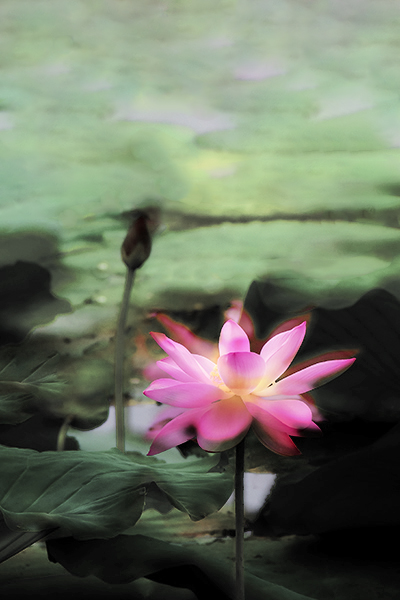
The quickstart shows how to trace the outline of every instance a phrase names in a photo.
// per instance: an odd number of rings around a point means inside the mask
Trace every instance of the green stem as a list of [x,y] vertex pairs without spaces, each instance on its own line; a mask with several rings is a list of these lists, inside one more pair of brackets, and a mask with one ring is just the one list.
[[116,334],[115,347],[115,407],[116,429],[116,445],[118,450],[125,453],[125,426],[124,403],[123,395],[124,373],[125,339],[125,328],[131,291],[133,284],[135,271],[127,267],[123,296],[118,321]]
[[57,440],[57,451],[62,451],[64,450],[67,434],[70,424],[72,421],[74,417],[75,416],[71,414],[66,416],[60,429],[59,432]]
[[243,439],[236,447],[235,483],[235,554],[236,576],[236,593],[235,600],[245,600],[244,577],[244,453],[245,443]]

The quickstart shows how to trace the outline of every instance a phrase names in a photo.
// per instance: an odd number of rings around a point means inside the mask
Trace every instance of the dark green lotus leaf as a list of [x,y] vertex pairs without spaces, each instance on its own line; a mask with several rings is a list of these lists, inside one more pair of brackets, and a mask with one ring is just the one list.
[[29,402],[27,398],[23,396],[12,394],[2,394],[0,397],[0,424],[15,424],[23,422],[31,416],[31,412],[29,410]]
[[26,345],[16,348],[7,346],[1,349],[0,358],[0,424],[13,424],[22,422],[37,411],[45,403],[51,401],[55,398],[60,397],[65,386],[63,381],[56,376],[55,372],[60,357],[56,355],[42,359]]
[[113,391],[114,381],[112,364],[108,361],[101,359],[85,358],[75,359],[64,359],[58,372],[59,378],[66,382],[61,394],[48,399],[42,406],[42,410],[55,417],[70,418],[72,427],[79,429],[88,430],[99,426],[106,421],[109,411],[109,401]]
[[[47,541],[48,552],[50,560],[61,563],[70,573],[82,577],[93,575],[108,583],[126,583],[142,577],[147,577],[167,584],[191,589],[198,599],[206,600],[214,595],[221,600],[228,600],[234,598],[235,584],[232,574],[233,569],[230,561],[221,559],[219,549],[201,547],[200,551],[191,546],[173,544],[150,537],[139,535],[121,535],[109,540],[96,540],[78,541],[71,538]],[[255,576],[250,573],[245,573],[246,600],[307,600],[307,597]]]
[[49,270],[33,262],[19,260],[14,264],[0,267],[0,341],[1,345],[9,343],[20,343],[32,328],[52,321],[58,314],[70,312],[71,307],[68,301],[56,297],[51,291],[51,274]]
[[115,450],[104,452],[38,452],[26,449],[0,447],[0,460],[2,465],[2,476],[0,480],[0,510],[8,526],[12,529],[31,531],[54,528],[59,528],[61,533],[81,539],[113,537],[133,526],[140,517],[144,505],[146,489],[155,483],[166,493],[173,504],[194,519],[199,519],[221,507],[227,500],[232,490],[232,477],[230,473],[211,473],[207,472],[218,462],[218,457],[181,465],[156,464],[152,460],[148,466],[141,461],[137,462]]
[[28,342],[17,348],[7,346],[0,350],[0,424],[14,424],[22,422],[33,414],[39,413],[57,419],[68,418],[73,427],[86,430],[98,427],[108,418],[109,402],[113,387],[113,368],[110,362],[102,359],[81,358],[75,359],[55,355],[43,358]]
[[144,468],[137,468],[117,452],[96,453],[76,452],[38,452],[34,450],[0,447],[0,460],[2,465],[2,475],[0,483],[0,509],[7,525],[12,529],[31,531],[60,527],[61,533],[70,534],[83,539],[95,537],[111,537],[123,531],[134,524],[140,516],[143,508],[146,477]]
[[157,486],[167,497],[173,506],[179,510],[188,514],[194,520],[200,520],[209,514],[218,510],[224,505],[233,490],[233,471],[228,469],[222,473],[210,472],[219,462],[219,453],[203,459],[174,464],[168,464],[161,461],[154,465],[154,482]]

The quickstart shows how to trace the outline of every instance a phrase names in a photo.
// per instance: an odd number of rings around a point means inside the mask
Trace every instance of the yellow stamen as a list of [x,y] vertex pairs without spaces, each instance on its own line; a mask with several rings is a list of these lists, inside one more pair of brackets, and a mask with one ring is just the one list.
[[216,364],[214,368],[210,373],[209,376],[211,380],[211,382],[225,392],[229,392],[231,391],[224,383],[219,374],[218,369]]

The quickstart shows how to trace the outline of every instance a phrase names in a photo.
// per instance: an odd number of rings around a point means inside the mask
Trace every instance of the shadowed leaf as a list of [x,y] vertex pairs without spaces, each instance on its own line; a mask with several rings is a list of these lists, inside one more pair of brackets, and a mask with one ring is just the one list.
[[225,503],[232,491],[232,476],[228,473],[211,473],[207,472],[216,464],[216,457],[179,466],[152,463],[148,466],[113,450],[106,452],[38,452],[26,449],[0,447],[0,460],[3,466],[0,488],[0,509],[7,525],[12,529],[31,531],[60,527],[60,534],[73,536],[81,539],[113,537],[134,525],[141,515],[144,505],[146,489],[153,483],[160,487],[175,506],[195,520],[217,510]]
[[6,346],[1,352],[0,361],[0,423],[9,424],[22,422],[37,410],[37,402],[46,402],[60,395],[65,387],[64,382],[56,377],[55,370],[59,360],[58,356],[53,356],[44,360],[39,365],[37,355],[25,347],[16,350]]
[[[191,589],[199,600],[206,600],[214,595],[222,600],[228,600],[234,597],[235,585],[230,561],[221,559],[217,551],[208,547],[206,553],[202,546],[199,552],[194,546],[177,545],[141,535],[128,536],[121,535],[111,540],[90,540],[82,542],[70,538],[57,540],[52,540],[47,543],[50,560],[61,563],[72,574],[83,577],[93,575],[108,583],[126,583],[142,577],[146,577],[162,582]],[[305,600],[307,597],[247,573],[245,579],[247,600]]]

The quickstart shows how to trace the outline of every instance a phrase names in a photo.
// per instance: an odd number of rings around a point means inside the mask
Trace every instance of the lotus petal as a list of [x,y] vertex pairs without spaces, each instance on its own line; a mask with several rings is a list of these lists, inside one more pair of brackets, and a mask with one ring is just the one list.
[[299,399],[291,398],[284,398],[277,400],[264,399],[259,398],[256,402],[246,402],[246,407],[255,419],[259,421],[262,425],[283,431],[291,435],[297,435],[298,430],[302,430],[308,428],[312,422],[312,412],[310,408],[306,403]]
[[207,374],[192,354],[182,345],[170,339],[164,334],[151,332],[152,337],[158,344],[173,360],[184,372],[195,380],[207,383],[210,380]]
[[189,375],[178,366],[172,358],[168,357],[160,360],[156,363],[159,368],[165,373],[166,373],[175,379],[179,381],[186,382],[192,382],[197,381],[193,377]]
[[198,354],[193,354],[193,355],[199,364],[204,370],[207,374],[209,374],[214,370],[216,365],[213,361],[206,357]]
[[156,419],[153,422],[151,426],[148,430],[145,435],[145,439],[149,440],[153,440],[162,428],[169,422],[173,419],[187,410],[187,409],[175,407],[176,406],[167,406],[162,409],[159,412]]
[[248,336],[242,328],[234,321],[230,318],[223,326],[220,334],[219,343],[219,352],[220,356],[234,352],[250,352],[250,344]]
[[264,387],[277,379],[287,370],[297,353],[303,341],[306,331],[306,322],[304,322],[288,331],[286,331],[278,334],[271,338],[262,348],[260,354],[266,362],[266,370],[263,380],[259,385]]
[[252,418],[240,397],[236,396],[222,400],[211,405],[198,420],[197,427],[197,441],[202,448],[208,451],[222,451],[233,447],[245,436],[252,422]]
[[[298,371],[284,378],[265,390],[268,396],[272,395],[288,395],[288,396],[300,394],[307,392],[335,377],[351,366],[356,358],[350,359],[342,359],[319,362]],[[257,395],[263,395],[261,391],[257,391]]]
[[188,408],[195,408],[208,405],[227,396],[219,387],[209,384],[194,382],[179,382],[172,379],[160,379],[153,382],[143,393],[148,397],[158,402],[161,402],[173,406]]
[[300,452],[292,440],[287,433],[264,426],[256,420],[253,424],[253,428],[260,442],[269,449],[278,454],[285,456],[291,456],[300,454]]
[[255,353],[249,352],[233,352],[219,357],[217,364],[219,374],[225,385],[231,390],[236,393],[242,392],[247,394],[256,388],[262,378],[265,371],[265,363],[261,356]]
[[257,421],[262,426],[268,429],[271,429],[283,432],[289,435],[298,435],[298,429],[290,426],[281,421],[265,408],[266,405],[272,401],[266,399],[262,404],[261,398],[259,402],[245,401],[246,407],[253,418],[253,426]]
[[200,352],[205,356],[212,358],[216,355],[216,344],[202,338],[194,334],[187,326],[172,319],[167,315],[163,313],[158,313],[154,315],[157,319],[170,333],[175,340],[185,346],[192,353]]
[[165,425],[160,431],[154,439],[147,456],[151,456],[165,451],[196,437],[196,422],[199,417],[204,411],[204,409],[196,409],[183,412]]

